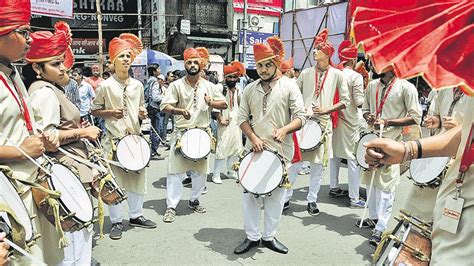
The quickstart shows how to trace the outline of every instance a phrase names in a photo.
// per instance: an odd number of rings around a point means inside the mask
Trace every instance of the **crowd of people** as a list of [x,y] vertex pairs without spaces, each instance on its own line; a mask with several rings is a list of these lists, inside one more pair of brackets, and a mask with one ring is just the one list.
[[[472,130],[474,101],[459,87],[442,90],[431,101],[430,110],[423,120],[416,87],[388,68],[373,79],[363,63],[357,63],[358,50],[350,41],[342,42],[337,52],[328,38],[330,34],[326,28],[315,37],[313,56],[316,65],[296,72],[292,58],[285,60],[284,44],[277,36],[253,46],[258,78],[243,87],[239,85],[246,72],[244,65],[236,60],[223,67],[224,79],[220,84],[205,74],[209,66],[209,53],[205,47],[188,48],[183,51],[185,71],[161,73],[159,64],[148,67],[149,80],[144,84],[130,76],[131,64],[143,47],[139,38],[128,32],[110,40],[108,76],[101,77],[98,65],[92,67],[90,77],[84,77],[84,69],[75,66],[71,47],[71,31],[67,23],[58,21],[54,31],[30,31],[30,0],[6,1],[0,12],[0,159],[2,175],[20,192],[21,202],[28,214],[37,216],[29,229],[9,200],[0,202],[0,223],[10,229],[11,234],[0,233],[0,266],[9,261],[9,245],[1,240],[10,239],[41,261],[51,264],[89,264],[91,260],[93,223],[98,218],[101,237],[104,214],[102,203],[108,204],[111,224],[108,234],[111,239],[121,239],[123,232],[122,204],[127,201],[130,226],[154,229],[157,222],[144,217],[143,204],[146,191],[147,159],[163,160],[166,156],[157,152],[160,145],[167,150],[166,205],[162,222],[173,223],[177,217],[176,208],[182,196],[183,182],[190,178],[191,190],[188,206],[194,213],[203,214],[208,210],[198,200],[206,190],[207,174],[215,184],[222,184],[221,175],[238,180],[242,186],[242,204],[245,240],[233,250],[235,254],[242,254],[261,245],[284,255],[290,250],[274,236],[285,209],[291,208],[292,186],[306,163],[310,167],[307,200],[307,215],[319,215],[318,197],[325,170],[330,172],[330,197],[348,197],[348,208],[368,208],[368,216],[356,225],[373,230],[369,243],[376,246],[383,240],[391,216],[396,189],[400,182],[400,163],[428,157],[451,157],[441,183],[432,187],[413,184],[405,207],[411,214],[431,225],[431,263],[439,265],[450,263],[469,265],[472,254],[472,228],[473,174],[470,167],[473,157]],[[79,204],[79,196],[69,204],[79,211],[68,213],[61,206],[69,202],[55,191],[64,187],[77,196],[85,186],[98,190],[99,210],[97,216],[93,215],[90,198]],[[405,127],[418,127],[422,125],[431,131],[432,137],[402,142],[402,132]],[[83,186],[74,187],[74,182],[64,179],[56,180],[58,164],[79,179]],[[344,162],[348,166],[348,190],[343,190],[339,183],[339,169]],[[151,120],[150,143],[142,141],[141,122],[147,118]],[[377,135],[370,142],[358,143],[365,134]],[[25,234],[31,228],[42,235],[39,239]],[[365,184],[368,198],[359,195],[361,183]],[[18,256],[14,262],[29,264],[28,257]],[[22,60],[26,62],[20,71],[11,64]],[[121,197],[111,204],[108,197],[115,192]],[[210,153],[215,153],[214,168],[210,169]],[[335,66],[331,59],[336,52],[340,62]],[[47,195],[45,200],[38,202],[39,193]],[[261,211],[265,214],[262,230],[260,221]],[[367,149],[360,158],[359,147]],[[217,130],[210,130],[214,122]],[[361,165],[361,157],[368,167]]]

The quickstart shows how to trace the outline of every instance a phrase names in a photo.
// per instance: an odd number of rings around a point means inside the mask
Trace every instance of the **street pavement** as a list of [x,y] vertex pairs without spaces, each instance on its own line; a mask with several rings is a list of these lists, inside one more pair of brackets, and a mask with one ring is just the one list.
[[[132,228],[128,224],[127,207],[124,203],[124,232],[121,240],[111,240],[108,235],[110,225],[107,207],[104,228],[107,236],[99,240],[97,224],[95,230],[92,256],[99,263],[105,265],[131,264],[136,265],[184,265],[223,264],[296,265],[369,265],[374,248],[367,243],[371,233],[369,229],[360,229],[354,225],[362,217],[363,209],[348,209],[349,198],[333,198],[329,196],[329,183],[328,168],[325,172],[318,198],[318,206],[321,212],[319,216],[310,216],[306,210],[306,198],[309,181],[308,176],[299,176],[294,186],[295,190],[289,210],[285,212],[279,225],[276,237],[289,248],[289,253],[285,255],[276,253],[262,246],[242,255],[235,255],[232,250],[246,238],[243,228],[242,201],[242,189],[233,179],[223,179],[223,184],[218,185],[211,182],[209,175],[207,185],[209,192],[200,198],[201,204],[208,209],[206,214],[193,213],[187,206],[190,194],[190,187],[184,188],[181,202],[178,206],[175,222],[168,224],[161,221],[166,207],[166,178],[167,160],[159,161],[152,161],[147,169],[147,180],[148,190],[144,201],[145,217],[158,223],[157,229]],[[407,197],[411,182],[403,175],[397,190],[389,230],[397,224],[393,218],[403,206]],[[347,189],[347,168],[340,170],[340,181],[343,188]],[[365,197],[365,189],[361,188],[361,195]],[[161,151],[166,156],[168,152]],[[261,221],[263,229],[263,215]]]

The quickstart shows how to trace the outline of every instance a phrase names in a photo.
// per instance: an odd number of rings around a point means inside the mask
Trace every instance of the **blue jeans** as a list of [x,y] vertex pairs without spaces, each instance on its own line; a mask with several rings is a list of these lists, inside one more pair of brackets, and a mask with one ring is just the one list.
[[170,115],[163,112],[158,116],[160,116],[159,120],[158,129],[157,129],[160,136],[163,142],[165,142],[167,137],[167,127],[170,116]]
[[164,113],[158,112],[156,112],[156,113],[150,116],[151,124],[155,130],[157,130],[160,136],[158,137],[152,128],[150,131],[151,149],[152,153],[156,153],[157,150],[160,143],[160,141],[159,137],[164,141],[163,135],[160,131],[161,126],[159,126],[163,123],[164,117]]

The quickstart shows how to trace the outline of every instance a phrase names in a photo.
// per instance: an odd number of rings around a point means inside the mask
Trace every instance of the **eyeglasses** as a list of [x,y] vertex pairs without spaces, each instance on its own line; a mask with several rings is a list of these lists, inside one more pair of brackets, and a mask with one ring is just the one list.
[[27,40],[29,39],[31,32],[31,30],[29,29],[14,29],[13,31],[20,34]]

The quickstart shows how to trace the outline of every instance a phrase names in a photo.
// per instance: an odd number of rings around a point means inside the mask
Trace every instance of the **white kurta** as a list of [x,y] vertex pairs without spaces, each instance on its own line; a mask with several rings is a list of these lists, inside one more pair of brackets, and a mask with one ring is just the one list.
[[[124,109],[125,116],[121,119],[117,119],[109,118],[105,119],[105,126],[107,130],[106,136],[102,142],[104,149],[107,154],[111,154],[113,146],[112,141],[116,142],[128,134],[141,134],[138,115],[140,107],[144,107],[144,91],[142,83],[136,79],[130,78],[127,86],[114,75],[98,85],[96,91],[96,97],[92,103],[91,110],[111,110],[120,108]],[[117,166],[112,166],[112,170],[119,184],[126,190],[140,194],[146,193],[146,168],[138,173],[131,171],[127,172]]]
[[337,127],[333,129],[332,144],[334,158],[335,157],[347,159],[355,159],[354,153],[356,145],[360,137],[360,123],[361,109],[357,106],[362,106],[364,99],[364,94],[363,77],[361,75],[350,68],[346,67],[343,71],[348,87],[350,102],[345,109],[339,111],[339,117]]
[[[253,82],[245,88],[240,105],[238,122],[239,126],[244,122],[248,122],[257,136],[262,139],[267,147],[279,153],[288,163],[292,159],[294,149],[292,135],[288,134],[281,143],[276,142],[272,136],[273,131],[290,123],[293,119],[297,118],[301,119],[303,126],[306,121],[304,107],[301,95],[295,83],[290,81],[288,77],[284,76],[270,84],[271,88],[267,93],[264,92],[260,79]],[[253,147],[251,141],[247,141],[245,149],[249,150]],[[267,110],[264,112],[265,105]]]
[[431,265],[473,265],[472,255],[474,254],[474,241],[473,243],[474,229],[474,165],[471,165],[464,178],[464,183],[461,192],[461,196],[464,200],[460,221],[455,235],[443,230],[439,227],[439,223],[444,211],[446,200],[454,195],[456,190],[455,185],[460,163],[466,142],[471,126],[474,122],[474,97],[466,97],[464,119],[462,129],[461,141],[453,165],[449,168],[445,178],[442,183],[437,196],[433,215],[434,217],[434,222],[432,234],[432,258]]
[[[396,119],[403,118],[408,116],[414,119],[416,124],[419,124],[421,120],[421,109],[418,102],[418,92],[414,85],[403,79],[396,79],[391,90],[388,95],[380,115],[380,119]],[[374,186],[383,191],[390,192],[394,192],[400,181],[400,167],[398,165],[384,166],[376,170],[374,181]],[[363,113],[369,112],[372,114],[376,114],[376,93],[377,87],[380,87],[378,103],[380,104],[384,96],[382,92],[383,88],[379,78],[370,82],[367,87],[362,110]],[[383,135],[384,138],[389,138],[394,140],[401,141],[403,127],[395,127],[392,126],[384,128]],[[364,171],[362,180],[366,184],[370,184],[372,171]]]
[[[56,265],[63,260],[63,251],[58,248],[58,244],[59,238],[54,227],[37,208],[32,197],[31,189],[17,182],[16,184],[19,191],[28,191],[22,195],[22,199],[28,211],[32,215],[37,215],[33,222],[36,232],[42,235],[31,248],[34,255],[48,264]],[[26,127],[22,114],[17,103],[3,82],[0,82],[0,132],[16,145],[20,145],[29,134]],[[28,160],[3,162],[0,159],[0,164],[8,165],[14,172],[15,176],[29,181],[34,182],[37,176],[37,168],[33,163]],[[15,89],[15,83],[17,89],[19,89],[27,104],[30,114],[33,119],[33,110],[30,108],[28,95],[19,74],[14,74],[14,84],[10,78],[11,70],[0,63],[0,73],[14,93],[16,98],[19,99]],[[0,135],[0,145],[11,146],[10,142],[2,135]],[[29,262],[25,259],[24,264]]]
[[[297,80],[297,84],[303,96],[304,106],[306,110],[306,115],[312,115],[312,118],[318,120],[325,131],[326,130],[328,138],[326,144],[322,145],[315,150],[302,153],[303,161],[308,161],[311,163],[323,164],[324,154],[326,152],[328,158],[332,157],[332,122],[329,114],[327,115],[314,115],[312,109],[313,106],[319,106],[325,109],[330,108],[334,103],[334,98],[337,90],[339,93],[339,102],[343,103],[345,106],[349,106],[350,101],[348,89],[345,80],[343,72],[333,67],[329,67],[320,95],[317,98],[315,93],[316,67],[311,67],[303,70]],[[324,73],[318,73],[318,75],[322,75],[318,83],[320,87],[324,79]],[[327,149],[325,152],[325,146]]]
[[194,89],[190,86],[185,77],[171,83],[167,90],[160,106],[160,110],[163,110],[166,106],[170,105],[176,108],[185,109],[191,113],[191,117],[188,121],[181,115],[174,115],[175,123],[175,131],[172,135],[170,144],[171,148],[168,161],[168,174],[173,174],[182,173],[187,171],[194,170],[204,174],[208,173],[208,159],[201,160],[194,162],[185,158],[175,150],[175,145],[178,137],[185,129],[196,128],[200,128],[204,130],[208,130],[210,123],[212,108],[205,103],[205,95],[211,96],[213,100],[224,100],[222,93],[217,86],[204,79],[200,78]]
[[239,156],[243,149],[242,136],[242,132],[240,128],[238,123],[239,103],[241,95],[241,91],[239,88],[235,88],[234,92],[228,89],[225,97],[227,102],[228,108],[220,111],[221,119],[228,119],[229,123],[226,127],[218,123],[217,138],[216,159],[223,159],[227,158],[231,156]]

